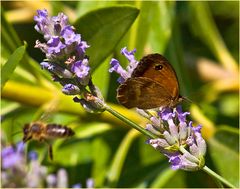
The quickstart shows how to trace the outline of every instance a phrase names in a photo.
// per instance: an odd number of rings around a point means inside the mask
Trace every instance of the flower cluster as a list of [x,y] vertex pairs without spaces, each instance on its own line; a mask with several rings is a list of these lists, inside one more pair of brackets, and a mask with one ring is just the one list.
[[[191,113],[187,112],[182,112],[180,105],[176,108],[172,109],[168,108],[162,108],[158,111],[148,111],[140,109],[137,109],[138,113],[150,120],[150,123],[146,125],[146,129],[152,133],[158,138],[154,139],[149,139],[147,144],[149,144],[169,158],[169,162],[170,162],[173,169],[181,169],[191,171],[200,170],[204,165],[204,156],[206,152],[206,144],[204,139],[202,138],[200,130],[201,130],[201,126],[193,127],[191,120],[189,123],[185,117]],[[111,72],[116,71],[120,76],[117,82],[121,83],[130,78],[133,71],[138,65],[138,61],[135,60],[134,56],[135,50],[128,52],[125,46],[120,52],[128,59],[129,63],[126,70],[122,68],[118,60],[113,58],[110,63],[112,67],[108,70]]]
[[157,112],[157,115],[152,116],[149,112],[149,117],[150,123],[145,128],[159,137],[155,139],[149,139],[148,142],[151,145],[157,150],[158,150],[166,156],[168,157],[171,164],[172,169],[181,169],[191,171],[195,171],[201,169],[204,165],[204,156],[206,152],[206,143],[201,134],[201,126],[193,127],[192,121],[187,122],[186,116],[190,114],[189,112],[182,112],[181,106],[178,106],[172,110],[169,108],[165,108]]
[[[39,163],[37,153],[32,151],[28,155],[29,159],[28,163],[26,160],[24,150],[24,142],[19,142],[16,147],[10,146],[3,148],[1,153],[2,163],[1,177],[2,183],[3,188],[20,188],[18,187],[25,188],[41,188],[45,186],[45,182],[48,188],[68,188],[69,184],[68,183],[68,175],[65,169],[59,169],[56,174],[47,174],[47,167],[43,166]],[[86,182],[86,188],[93,188],[94,184],[93,179],[88,179]],[[81,188],[81,184],[76,184],[71,187],[76,188]]]
[[[97,87],[92,87],[91,75],[90,71],[89,62],[89,58],[85,54],[86,50],[89,46],[86,42],[81,39],[81,35],[76,33],[75,28],[68,23],[68,17],[62,13],[60,13],[56,16],[50,17],[49,18],[47,10],[38,10],[36,16],[33,17],[36,22],[35,29],[43,35],[46,42],[42,43],[37,39],[35,47],[41,49],[42,52],[46,54],[46,59],[40,64],[42,68],[48,70],[52,74],[53,80],[60,83],[63,87],[62,92],[67,95],[79,95],[81,98],[75,97],[73,101],[78,102],[87,107],[92,107],[86,110],[90,111],[95,111],[103,108],[103,99],[99,99],[99,97],[92,95],[98,93]],[[90,91],[85,88],[88,86]]]

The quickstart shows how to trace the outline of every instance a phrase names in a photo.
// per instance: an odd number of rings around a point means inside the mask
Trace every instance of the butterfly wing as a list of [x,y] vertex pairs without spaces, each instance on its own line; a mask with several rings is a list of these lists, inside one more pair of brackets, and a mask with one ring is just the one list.
[[138,77],[142,77],[152,79],[153,81],[158,83],[163,89],[165,91],[170,95],[172,99],[177,99],[179,96],[179,85],[176,73],[175,73],[174,69],[166,58],[159,54],[149,54],[141,59],[137,67],[133,72],[131,78]]
[[119,86],[117,93],[117,98],[119,102],[119,103],[128,108],[131,108],[136,107],[142,109],[150,109],[163,106],[169,106],[171,103],[171,95],[167,92],[165,90],[158,82],[155,82],[151,79],[144,77],[139,77],[135,78],[131,78],[127,79],[124,83]]

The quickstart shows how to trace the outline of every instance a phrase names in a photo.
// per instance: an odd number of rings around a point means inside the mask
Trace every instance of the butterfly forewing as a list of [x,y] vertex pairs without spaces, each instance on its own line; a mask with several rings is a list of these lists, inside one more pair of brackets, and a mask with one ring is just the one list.
[[155,82],[158,82],[173,98],[179,96],[179,86],[176,74],[173,68],[169,62],[166,58],[159,54],[151,54],[142,58],[139,63],[136,69],[132,72],[132,77],[145,77],[151,79]]

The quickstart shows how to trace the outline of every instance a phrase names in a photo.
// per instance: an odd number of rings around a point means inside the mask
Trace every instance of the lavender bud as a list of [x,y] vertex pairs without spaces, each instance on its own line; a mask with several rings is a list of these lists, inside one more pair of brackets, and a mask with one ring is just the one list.
[[148,112],[142,109],[136,108],[137,113],[144,117],[149,119],[151,116]]
[[53,174],[51,174],[47,176],[46,180],[48,188],[51,188],[56,187],[57,181],[57,179],[55,175]]
[[79,183],[75,184],[71,187],[74,188],[82,188],[82,185]]
[[158,131],[153,125],[149,124],[146,125],[146,130],[147,130],[158,136],[161,136],[162,135],[161,132]]
[[88,178],[90,179],[87,179],[86,183],[86,187],[89,188],[94,188],[94,180],[92,178]]
[[67,69],[63,68],[59,65],[53,63],[45,62],[41,62],[40,64],[43,69],[46,69],[52,73],[64,78],[72,78],[73,76],[73,74]]
[[80,94],[80,90],[79,87],[75,86],[77,85],[70,84],[66,84],[62,89],[62,92],[67,95],[75,95]]
[[104,111],[105,104],[100,99],[96,97],[94,99],[96,100],[92,101],[88,101],[84,99],[80,99],[76,97],[73,98],[74,102],[79,102],[87,112],[92,113],[98,113]]
[[60,169],[57,173],[57,188],[67,188],[68,186],[68,177],[67,173],[65,169]]

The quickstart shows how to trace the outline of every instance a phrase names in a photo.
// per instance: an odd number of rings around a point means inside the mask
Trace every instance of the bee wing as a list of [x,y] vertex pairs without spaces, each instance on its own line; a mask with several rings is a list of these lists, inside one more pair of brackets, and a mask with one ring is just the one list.
[[54,112],[57,112],[58,106],[59,101],[56,99],[54,99],[46,103],[42,106],[39,109],[35,114],[33,118],[34,121],[38,121],[47,122],[48,120]]

